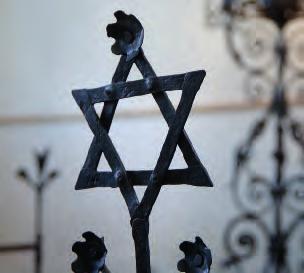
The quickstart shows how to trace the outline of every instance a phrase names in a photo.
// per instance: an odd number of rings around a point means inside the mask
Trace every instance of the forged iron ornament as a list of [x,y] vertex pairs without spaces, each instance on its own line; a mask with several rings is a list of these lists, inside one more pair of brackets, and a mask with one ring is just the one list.
[[210,272],[210,268],[212,263],[212,259],[211,252],[207,247],[200,237],[196,237],[194,243],[186,241],[180,244],[180,250],[184,252],[185,254],[185,258],[178,262],[178,270],[182,272],[193,273],[206,273]]
[[[290,244],[299,233],[304,238],[304,180],[303,165],[300,173],[292,176],[286,171],[288,155],[286,147],[287,136],[293,140],[304,156],[304,141],[303,126],[291,116],[286,96],[293,80],[303,79],[303,57],[299,57],[304,53],[299,49],[304,47],[304,36],[295,29],[300,28],[304,29],[304,19],[300,17],[304,12],[303,0],[262,0],[258,1],[246,0],[223,0],[221,8],[227,19],[225,23],[228,45],[236,62],[248,70],[250,79],[259,78],[262,82],[266,82],[273,94],[271,103],[263,116],[253,126],[246,141],[240,146],[237,152],[234,174],[231,185],[233,196],[238,208],[242,211],[241,215],[232,220],[228,225],[224,237],[224,244],[229,256],[223,265],[237,269],[241,273],[245,273],[245,262],[261,251],[261,242],[266,242],[266,263],[260,271],[264,273],[304,273],[304,245],[299,246],[299,252],[300,261],[291,264]],[[275,119],[275,146],[272,158],[275,164],[274,177],[268,177],[264,174],[266,167],[252,169],[250,165],[253,149],[264,132],[271,119]],[[243,23],[253,27],[255,22],[264,23],[264,27],[260,26],[256,28],[258,33],[249,44],[254,45],[255,49],[249,47],[247,52],[238,49],[235,41],[237,26]],[[253,58],[261,56],[264,62],[253,65],[245,59],[250,53]],[[265,33],[265,26],[271,33],[261,39],[260,32]],[[273,32],[272,40],[268,44],[264,41]],[[273,222],[268,222],[272,216]],[[243,179],[246,174],[248,179]],[[268,54],[270,58],[264,57]],[[270,67],[274,67],[273,72]],[[300,240],[295,243],[299,244]]]
[[[297,265],[290,266],[289,258],[290,260],[289,248],[290,242],[300,233],[300,238],[304,238],[303,234],[304,218],[304,172],[288,178],[284,172],[286,160],[285,140],[288,135],[292,137],[299,146],[304,154],[303,144],[304,142],[303,136],[301,138],[294,138],[292,126],[296,123],[286,113],[282,117],[278,117],[278,112],[271,113],[277,118],[277,146],[274,152],[273,157],[277,165],[274,180],[267,178],[260,174],[261,170],[250,170],[249,167],[252,151],[257,141],[261,136],[270,120],[269,114],[256,123],[251,132],[246,142],[239,148],[236,158],[235,173],[232,180],[232,191],[234,199],[242,213],[228,224],[224,237],[225,247],[230,257],[225,261],[224,265],[228,267],[237,266],[257,254],[260,239],[262,238],[256,234],[259,233],[267,243],[267,247],[268,261],[262,272],[273,272],[277,273],[294,272],[304,272],[303,260],[297,261]],[[250,195],[245,194],[240,189],[245,180],[241,178],[249,169],[251,172],[248,183],[245,186]],[[270,227],[267,219],[270,215],[274,215],[274,223]],[[254,225],[254,229],[250,230],[242,228],[247,224]],[[302,245],[301,254],[297,255],[302,258],[304,253],[304,248]],[[287,216],[292,218],[291,223],[286,223]],[[241,266],[240,272],[246,272],[245,268]]]
[[44,252],[43,247],[44,242],[43,225],[43,214],[44,194],[46,190],[58,175],[58,171],[54,170],[47,172],[47,163],[49,156],[49,150],[44,150],[46,151],[36,153],[35,156],[37,168],[38,176],[35,181],[26,170],[27,169],[21,168],[17,171],[17,176],[25,182],[28,186],[34,190],[35,194],[35,243],[21,244],[0,246],[0,254],[11,253],[15,253],[22,252],[31,251],[35,253],[34,267],[34,273],[42,273]]
[[[198,186],[212,187],[212,183],[208,174],[197,155],[185,131],[184,127],[196,95],[199,90],[205,76],[205,71],[195,71],[177,75],[157,77],[153,69],[147,60],[141,47],[144,35],[144,30],[138,19],[132,15],[127,15],[121,11],[117,11],[114,15],[118,22],[108,25],[107,30],[108,36],[114,38],[115,42],[111,49],[113,53],[121,56],[119,63],[112,80],[112,84],[100,88],[76,90],[72,92],[74,98],[83,113],[94,136],[87,157],[76,184],[76,190],[80,190],[101,187],[119,188],[128,208],[131,220],[132,233],[134,241],[137,273],[150,273],[149,226],[149,216],[163,185],[179,185],[184,184]],[[108,134],[119,100],[148,94],[152,95],[169,127],[168,133],[162,148],[154,170],[131,171],[125,169],[124,165]],[[180,148],[188,167],[184,169],[168,170],[178,145]],[[176,110],[175,110],[166,93],[174,90],[182,90],[181,100]],[[137,66],[144,80],[126,82],[133,64]],[[96,170],[103,152],[111,168],[111,172],[100,172]],[[133,186],[147,186],[146,190],[141,201],[139,201]],[[103,102],[104,106],[100,118],[94,108],[94,104]],[[96,272],[96,267],[88,272],[75,269],[75,262],[73,272],[82,273],[95,273],[102,270],[101,266]],[[84,258],[78,257],[77,262]],[[74,249],[78,255],[78,250]]]
[[304,42],[304,1],[300,0],[207,0],[207,10],[209,10],[209,22],[213,24],[220,24],[224,26],[226,39],[229,51],[238,65],[247,71],[244,85],[244,90],[247,97],[254,102],[268,102],[271,98],[272,88],[276,83],[277,74],[275,68],[277,65],[277,57],[274,50],[278,40],[283,35],[288,53],[283,77],[286,88],[288,92],[288,98],[296,102],[303,101],[304,92],[303,88],[304,62],[303,54]]
[[103,272],[106,270],[105,265],[105,259],[107,254],[107,250],[104,243],[104,238],[100,238],[91,232],[87,232],[82,235],[86,242],[77,242],[73,245],[72,249],[78,256],[77,260],[72,264],[72,268],[73,272],[78,273],[89,272],[93,273],[97,273],[101,271]]

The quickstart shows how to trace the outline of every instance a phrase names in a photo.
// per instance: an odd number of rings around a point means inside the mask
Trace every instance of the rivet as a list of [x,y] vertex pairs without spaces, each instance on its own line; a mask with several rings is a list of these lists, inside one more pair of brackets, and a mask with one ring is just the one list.
[[148,90],[151,90],[153,88],[154,80],[154,79],[150,77],[146,77],[148,78],[145,78],[145,85]]
[[110,97],[112,95],[113,91],[113,86],[111,85],[105,87],[105,92],[106,96]]
[[115,174],[115,178],[118,183],[121,183],[123,179],[123,176],[121,171],[119,169]]
[[158,178],[156,174],[153,173],[151,176],[151,180],[154,182],[156,182]]

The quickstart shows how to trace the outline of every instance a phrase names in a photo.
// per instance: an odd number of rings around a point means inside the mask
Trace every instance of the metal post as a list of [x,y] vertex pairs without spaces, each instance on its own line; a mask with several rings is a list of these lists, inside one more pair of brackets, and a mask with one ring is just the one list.
[[28,172],[24,169],[20,169],[17,173],[20,178],[31,188],[32,188],[35,194],[35,220],[34,224],[35,240],[33,243],[27,244],[20,244],[14,245],[0,246],[0,253],[15,253],[19,252],[32,251],[34,254],[34,273],[42,273],[43,267],[43,213],[44,197],[44,193],[47,187],[53,179],[57,177],[57,171],[52,171],[46,174],[46,162],[49,155],[48,151],[44,151],[46,152],[36,154],[36,160],[38,172],[39,177],[37,178],[37,182],[33,181]]

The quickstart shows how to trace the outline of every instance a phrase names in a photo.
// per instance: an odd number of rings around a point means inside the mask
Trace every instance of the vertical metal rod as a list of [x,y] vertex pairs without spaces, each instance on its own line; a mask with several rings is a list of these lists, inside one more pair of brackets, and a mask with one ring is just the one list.
[[273,262],[275,266],[275,273],[281,273],[286,266],[285,255],[282,255],[285,250],[285,243],[283,227],[283,214],[282,216],[284,192],[282,187],[285,158],[284,139],[284,120],[286,115],[287,107],[287,102],[285,96],[285,88],[283,79],[285,70],[286,60],[286,47],[284,39],[281,35],[277,43],[276,54],[279,62],[278,67],[278,85],[275,91],[274,100],[274,107],[277,120],[276,137],[276,149],[275,153],[276,165],[275,190],[274,194],[275,210],[275,236],[272,243],[276,249],[272,255]]
[[[283,223],[282,214],[282,204],[283,200],[282,191],[282,180],[284,165],[284,132],[282,124],[282,121],[280,117],[278,117],[277,132],[277,148],[276,155],[277,159],[276,174],[276,181],[277,185],[276,186],[275,201],[275,230],[276,234],[275,238],[280,242],[277,241],[279,248],[282,247],[281,242],[283,245],[283,238],[282,221]],[[285,263],[284,261],[280,261],[281,257],[280,253],[282,249],[277,249],[279,253],[275,253],[275,261],[273,261],[276,269],[276,273],[281,273],[282,266],[281,263]]]
[[135,219],[132,222],[132,233],[134,241],[135,246],[136,264],[136,272],[141,273],[151,273],[150,258],[149,237],[149,220]]
[[44,244],[43,235],[43,211],[44,193],[49,183],[57,177],[58,173],[55,169],[46,174],[46,164],[49,154],[47,149],[44,152],[36,154],[36,161],[38,172],[38,176],[37,181],[33,180],[25,169],[21,168],[17,171],[17,175],[32,189],[34,190],[34,213],[35,211],[34,220],[34,242],[30,244],[23,244],[7,246],[0,246],[0,252],[13,252],[32,251],[34,255],[33,260],[34,273],[42,273],[43,267],[43,242]]
[[35,265],[35,273],[42,273],[42,266],[43,258],[42,254],[43,248],[42,250],[43,240],[43,233],[42,235],[43,223],[43,189],[42,187],[38,187],[36,191],[36,205],[35,234],[36,238]]

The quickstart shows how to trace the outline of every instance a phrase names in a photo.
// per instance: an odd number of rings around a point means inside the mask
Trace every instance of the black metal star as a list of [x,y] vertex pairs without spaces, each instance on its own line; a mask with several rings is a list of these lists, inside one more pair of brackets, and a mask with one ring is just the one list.
[[[206,73],[202,70],[177,75],[157,77],[153,69],[145,57],[141,47],[144,33],[140,22],[132,15],[127,15],[120,10],[114,14],[118,22],[107,26],[108,36],[115,38],[116,42],[112,47],[113,54],[122,54],[111,84],[100,88],[76,90],[72,92],[75,100],[83,113],[94,136],[86,160],[78,178],[76,186],[77,190],[99,187],[119,188],[129,209],[135,242],[138,273],[150,272],[149,249],[148,237],[149,229],[148,219],[154,204],[163,185],[175,185],[186,184],[196,186],[204,186],[211,187],[212,183],[208,174],[196,153],[184,129],[185,124],[189,114],[195,97],[202,83]],[[108,134],[119,99],[151,94],[158,105],[169,127],[168,133],[162,148],[154,170],[127,171]],[[173,157],[178,145],[189,168],[183,169],[168,170]],[[167,91],[182,90],[182,95],[176,112],[166,93]],[[130,82],[126,82],[133,63],[137,66],[144,79]],[[103,152],[112,172],[100,172],[96,170]],[[133,186],[148,186],[140,203]],[[100,118],[97,114],[93,104],[104,102],[104,106]]]

